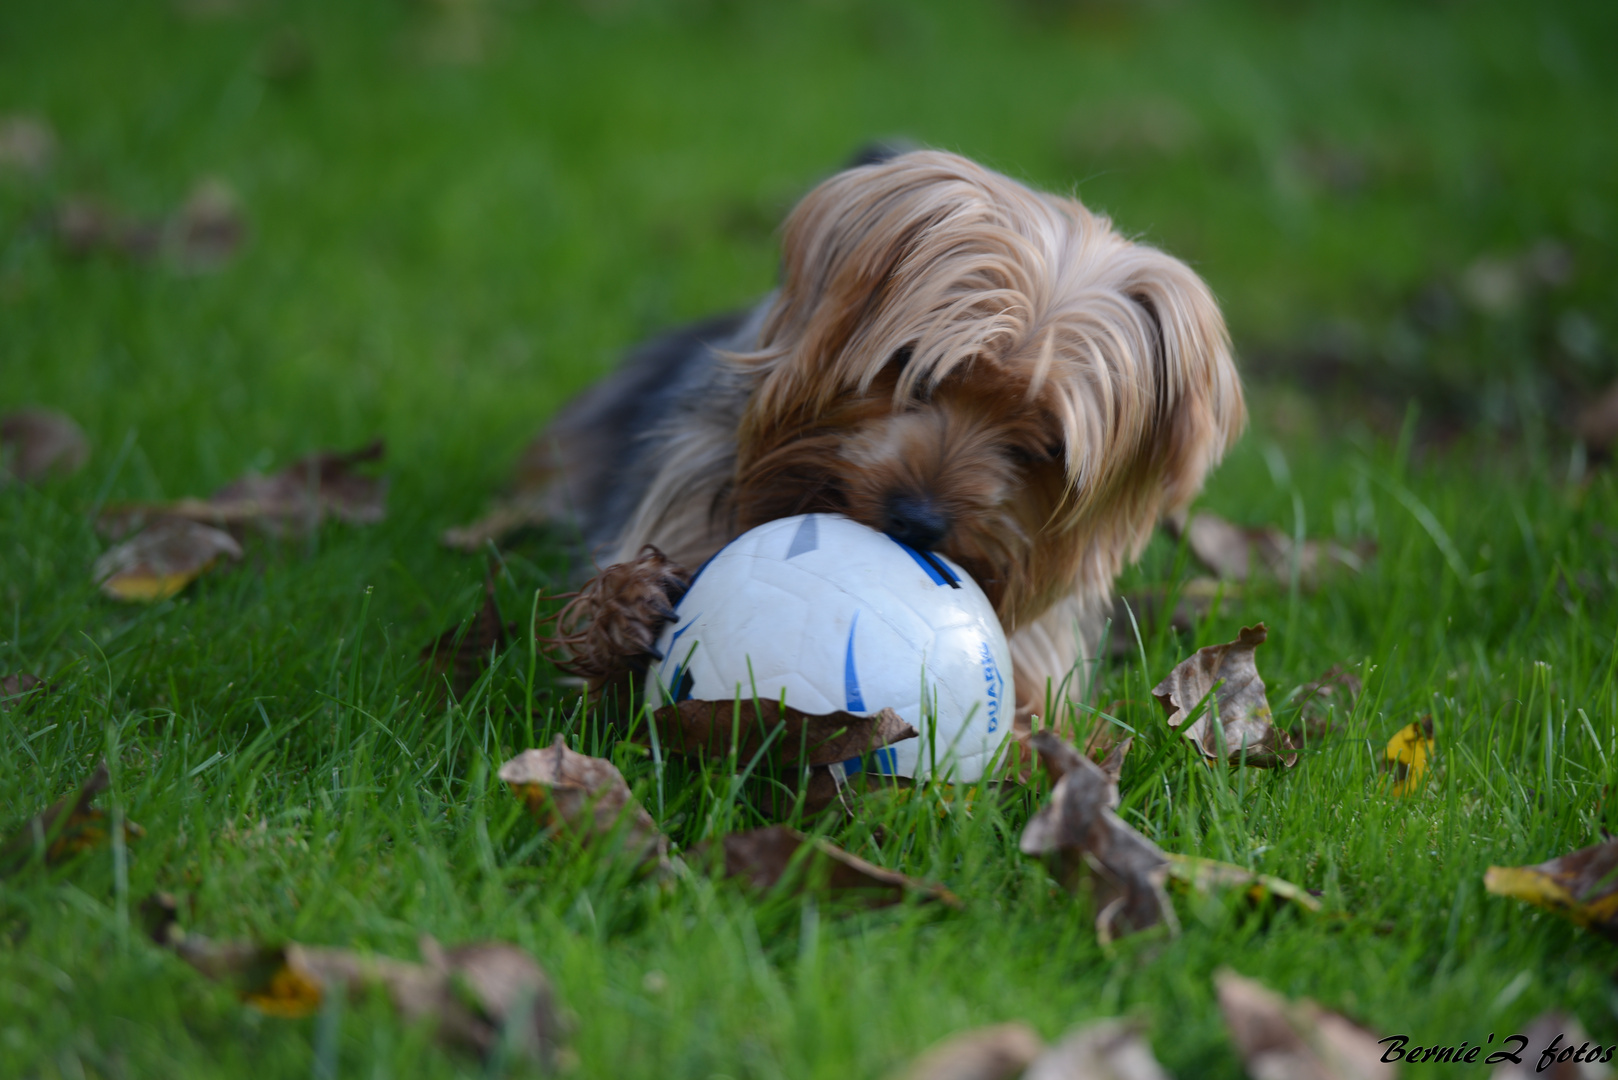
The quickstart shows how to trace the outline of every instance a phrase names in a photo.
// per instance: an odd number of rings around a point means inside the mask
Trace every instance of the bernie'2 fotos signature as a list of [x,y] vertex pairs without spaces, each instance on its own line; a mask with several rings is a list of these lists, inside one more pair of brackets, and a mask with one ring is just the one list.
[[[1410,1045],[1410,1035],[1396,1035],[1378,1041],[1386,1047],[1380,1059],[1384,1063],[1403,1061],[1410,1063],[1477,1063],[1480,1055],[1496,1038],[1492,1032],[1485,1043],[1472,1045],[1465,1041],[1458,1046],[1428,1045]],[[1557,1034],[1540,1052],[1533,1068],[1536,1073],[1544,1072],[1558,1063],[1610,1063],[1618,1044],[1606,1047],[1586,1041],[1577,1046],[1564,1042],[1565,1035]],[[1529,1047],[1530,1040],[1526,1035],[1514,1034],[1506,1037],[1481,1060],[1488,1065],[1506,1062],[1522,1064]]]

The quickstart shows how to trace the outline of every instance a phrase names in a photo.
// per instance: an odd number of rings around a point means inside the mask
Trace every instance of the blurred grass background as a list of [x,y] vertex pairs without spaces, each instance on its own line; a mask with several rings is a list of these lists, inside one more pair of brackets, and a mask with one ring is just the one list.
[[[180,892],[203,933],[332,942],[409,956],[416,933],[514,939],[544,961],[575,1011],[583,1076],[878,1076],[934,1038],[974,1023],[1025,1016],[1053,1038],[1077,1019],[1134,1010],[1176,1076],[1239,1076],[1207,979],[1220,962],[1419,1040],[1477,1040],[1558,1004],[1611,1033],[1618,1010],[1610,946],[1481,892],[1483,866],[1546,859],[1611,829],[1618,517],[1611,473],[1589,469],[1566,425],[1618,372],[1616,90],[1617,8],[1605,3],[819,3],[182,0],[118,4],[56,0],[0,6],[0,115],[38,117],[55,135],[48,163],[0,167],[0,406],[49,405],[77,418],[96,450],[79,477],[0,494],[0,672],[37,671],[60,689],[26,715],[0,714],[0,830],[71,787],[103,751],[118,767],[113,798],[148,829],[121,872],[106,856],[0,883],[0,1062],[17,1075],[450,1074],[474,1069],[372,1011],[292,1026],[261,1019],[138,939],[130,907],[155,887]],[[1181,939],[1099,951],[1085,914],[1010,850],[1033,799],[966,819],[932,802],[886,808],[887,841],[857,822],[839,838],[881,863],[947,881],[970,914],[938,921],[917,910],[835,921],[809,905],[755,906],[702,884],[665,899],[602,861],[551,850],[488,775],[504,754],[566,731],[616,758],[645,797],[652,773],[538,668],[535,713],[527,713],[528,657],[512,654],[468,702],[435,697],[416,665],[417,648],[477,607],[484,566],[436,548],[438,530],[476,515],[545,416],[648,332],[754,299],[773,283],[780,216],[866,140],[887,135],[961,151],[1040,187],[1069,191],[1197,267],[1224,303],[1256,406],[1254,429],[1211,483],[1206,502],[1238,521],[1381,543],[1370,570],[1308,594],[1260,585],[1186,635],[1159,628],[1102,682],[1151,742],[1161,725],[1146,690],[1184,652],[1263,618],[1274,636],[1259,661],[1277,699],[1339,661],[1367,673],[1366,740],[1339,740],[1285,776],[1226,774],[1171,755],[1157,773],[1125,776],[1134,822],[1168,848],[1232,859],[1321,890],[1342,918],[1321,924],[1193,904]],[[176,600],[133,610],[100,599],[87,570],[103,546],[88,518],[106,500],[204,494],[246,472],[381,435],[389,440],[390,519],[372,530],[329,528],[308,542],[251,544],[246,567],[205,578]],[[212,273],[63,242],[62,208],[86,199],[136,221],[162,218],[209,176],[233,190],[248,230],[242,248]],[[1442,783],[1428,800],[1389,801],[1369,774],[1387,736],[1426,711],[1440,722]],[[723,778],[696,772],[673,778],[664,826],[684,845],[731,815]],[[508,553],[499,588],[507,617],[525,617],[535,588],[559,588],[560,553],[532,541]],[[1160,539],[1125,585],[1180,581],[1186,558]]]

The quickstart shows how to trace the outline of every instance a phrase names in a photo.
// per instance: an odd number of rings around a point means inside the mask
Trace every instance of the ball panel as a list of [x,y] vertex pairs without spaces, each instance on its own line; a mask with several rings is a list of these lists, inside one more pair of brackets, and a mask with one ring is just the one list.
[[942,771],[961,781],[977,780],[1010,731],[1011,707],[1006,697],[1011,662],[1004,635],[983,591],[958,566],[936,554],[918,552],[841,516],[817,514],[772,521],[736,539],[706,563],[676,608],[678,616],[658,640],[663,657],[647,675],[647,694],[654,706],[683,693],[702,700],[731,700],[741,694],[779,700],[810,713],[847,711],[866,716],[888,706],[925,734],[873,755],[879,771],[919,777]]

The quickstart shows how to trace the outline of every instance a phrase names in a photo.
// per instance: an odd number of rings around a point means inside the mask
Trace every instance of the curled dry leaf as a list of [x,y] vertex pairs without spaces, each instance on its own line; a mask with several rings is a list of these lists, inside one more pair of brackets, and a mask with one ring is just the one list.
[[1103,945],[1119,935],[1165,922],[1177,933],[1178,924],[1164,888],[1169,860],[1159,848],[1113,813],[1119,799],[1116,785],[1100,767],[1049,731],[1039,731],[1030,741],[1055,781],[1050,801],[1029,820],[1018,845],[1023,854],[1045,858],[1059,878],[1071,889],[1088,880],[1097,904],[1096,930]]
[[959,909],[960,899],[943,886],[914,879],[871,863],[823,839],[812,839],[787,826],[771,826],[728,835],[692,849],[694,860],[714,858],[725,877],[741,879],[751,887],[765,892],[783,886],[794,892],[823,891],[850,894],[873,908],[898,903],[909,893]]
[[1384,1051],[1374,1034],[1305,998],[1291,1003],[1258,983],[1224,968],[1214,976],[1221,1011],[1250,1077],[1261,1080],[1381,1080],[1395,1076],[1394,1066],[1381,1061]]
[[380,989],[406,1023],[429,1023],[442,1042],[486,1056],[506,1041],[518,1053],[549,1068],[565,1031],[548,978],[523,950],[501,942],[479,942],[445,950],[431,936],[421,939],[422,964],[339,949],[296,944],[268,945],[250,942],[216,942],[183,932],[174,921],[174,898],[161,895],[148,902],[146,914],[154,921],[153,938],[208,978],[231,985],[246,1003],[270,1015],[294,1019],[317,1013],[328,993],[340,992],[355,1000]]
[[1401,796],[1413,794],[1424,784],[1435,745],[1433,718],[1429,715],[1400,729],[1390,740],[1385,751],[1385,763],[1392,777],[1391,793]]
[[246,226],[235,192],[222,180],[210,176],[198,182],[169,224],[170,240],[174,260],[180,268],[192,272],[204,272],[218,269],[233,256],[246,238]]
[[1557,1010],[1551,1010],[1536,1018],[1522,1034],[1529,1040],[1517,1063],[1503,1061],[1497,1064],[1489,1080],[1605,1080],[1612,1075],[1604,1060],[1612,1054],[1612,1043],[1592,1044],[1576,1017]]
[[1538,864],[1516,867],[1490,866],[1485,874],[1485,887],[1490,893],[1514,898],[1544,908],[1610,940],[1618,941],[1618,837]]
[[702,701],[689,699],[660,707],[654,715],[662,747],[666,752],[706,758],[727,757],[733,748],[739,761],[748,762],[770,738],[769,752],[781,765],[830,765],[873,752],[885,746],[918,736],[917,730],[889,707],[870,717],[842,712],[814,716],[772,700]]
[[241,559],[242,548],[229,533],[193,521],[171,518],[160,520],[131,539],[107,551],[95,563],[92,573],[106,595],[117,600],[152,602],[172,596],[211,567],[222,557]]
[[[110,776],[106,762],[102,761],[76,792],[59,800],[32,818],[0,846],[0,878],[10,874],[24,866],[35,852],[42,852],[46,864],[54,864],[99,846],[107,841],[110,829],[106,814],[91,805],[96,797],[110,785]],[[124,834],[126,841],[145,835],[139,825],[125,821]]]
[[12,114],[0,118],[0,172],[39,174],[48,170],[56,153],[57,139],[50,125],[40,117],[23,114]]
[[436,679],[447,679],[456,696],[464,696],[488,667],[492,656],[504,651],[517,629],[516,624],[504,622],[496,602],[492,568],[485,580],[484,603],[469,625],[452,626],[420,651],[420,659],[432,672]]
[[1257,907],[1279,901],[1292,903],[1310,912],[1320,912],[1321,902],[1303,888],[1279,878],[1254,872],[1234,864],[1200,857],[1169,853],[1169,881],[1201,893],[1231,890],[1238,890]]
[[74,421],[60,413],[43,409],[25,409],[0,416],[0,485],[9,479],[31,482],[50,474],[69,475],[81,469],[89,458],[90,446],[82,431]]
[[350,524],[373,524],[385,518],[387,479],[359,473],[355,467],[381,460],[385,454],[385,443],[378,439],[364,447],[347,453],[318,452],[299,459],[278,473],[267,476],[250,475],[225,486],[207,499],[188,498],[166,503],[127,503],[107,508],[98,519],[98,527],[107,535],[122,536],[148,521],[176,518],[224,528],[253,524],[273,535],[302,534],[314,530],[327,515]]
[[1574,434],[1585,447],[1590,456],[1599,459],[1605,459],[1611,456],[1613,448],[1618,442],[1618,382],[1614,382],[1581,408],[1574,419]]
[[635,800],[620,771],[609,761],[572,751],[559,734],[552,746],[544,750],[529,749],[501,766],[498,776],[526,801],[531,814],[546,827],[567,829],[585,843],[595,843],[620,834],[623,852],[641,865],[668,871],[667,841],[645,809]]
[[1069,1034],[1035,1060],[1022,1076],[1022,1080],[1171,1080],[1156,1059],[1137,1025],[1126,1020],[1106,1019],[1086,1026]]
[[[1254,650],[1267,639],[1267,628],[1262,624],[1242,630],[1236,642],[1204,647],[1178,665],[1152,691],[1166,712],[1170,727],[1177,728],[1210,760],[1224,759],[1257,767],[1292,766],[1297,762],[1296,748],[1286,734],[1273,726],[1263,680],[1257,671]],[[1212,691],[1210,707],[1188,725],[1192,711]]]
[[50,692],[50,687],[42,679],[30,673],[17,673],[0,678],[0,713],[29,705],[34,698]]
[[1374,541],[1362,540],[1348,546],[1332,541],[1306,540],[1302,544],[1273,526],[1254,528],[1238,526],[1206,511],[1191,515],[1180,531],[1194,557],[1217,576],[1243,583],[1263,574],[1282,581],[1290,580],[1295,562],[1300,583],[1313,584],[1334,567],[1344,567],[1357,573],[1376,552]]
[[948,1037],[926,1050],[909,1064],[892,1075],[892,1080],[1010,1080],[1023,1075],[1025,1070],[1044,1050],[1042,1040],[1034,1029],[1025,1023],[1011,1022],[971,1030]]

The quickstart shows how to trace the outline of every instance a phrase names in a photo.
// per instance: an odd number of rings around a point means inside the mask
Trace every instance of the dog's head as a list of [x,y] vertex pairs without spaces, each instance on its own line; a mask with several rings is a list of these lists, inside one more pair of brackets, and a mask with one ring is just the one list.
[[750,391],[739,433],[738,470],[729,496],[740,527],[808,511],[838,511],[917,547],[941,551],[967,569],[991,597],[1008,626],[1027,620],[1076,588],[1101,596],[1126,559],[1137,556],[1160,514],[1186,504],[1245,422],[1245,408],[1222,317],[1207,286],[1181,261],[1123,237],[1073,199],[1044,195],[951,153],[922,151],[846,171],[821,184],[798,205],[785,225],[783,284],[755,352],[730,358]]

